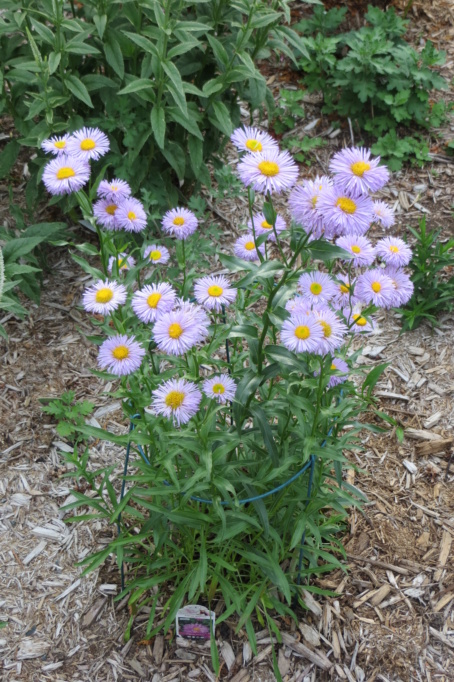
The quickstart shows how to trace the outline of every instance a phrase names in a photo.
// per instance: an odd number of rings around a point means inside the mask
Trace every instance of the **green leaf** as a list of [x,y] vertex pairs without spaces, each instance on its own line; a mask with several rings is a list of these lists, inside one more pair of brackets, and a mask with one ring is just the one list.
[[229,57],[227,52],[221,42],[211,34],[208,34],[207,37],[214,54],[217,60],[225,67],[229,64]]
[[349,260],[353,258],[353,254],[324,240],[315,240],[308,244],[306,248],[311,254],[314,259],[326,262],[338,258],[345,260]]
[[1,179],[8,175],[10,171],[14,165],[18,156],[20,149],[20,145],[18,141],[14,139],[7,143],[0,156],[0,179]]
[[93,17],[93,22],[95,25],[100,39],[104,38],[103,37],[107,22],[107,15],[103,14],[103,15],[94,14]]
[[203,161],[203,143],[197,136],[197,138],[192,135],[189,135],[188,140],[188,147],[190,163],[196,177],[202,165]]
[[93,104],[88,91],[86,87],[79,78],[70,74],[65,76],[65,84],[75,97],[83,102],[91,108],[93,108]]
[[86,43],[78,39],[74,39],[67,43],[65,47],[65,51],[74,54],[84,55],[97,54],[101,54],[99,50],[93,46]]
[[165,111],[162,106],[156,106],[152,108],[150,117],[153,133],[155,137],[157,144],[162,150],[164,147],[166,128]]
[[39,244],[43,241],[43,237],[27,237],[25,238],[15,238],[6,243],[3,249],[3,253],[5,264],[11,263],[15,261],[19,258],[29,253]]
[[124,76],[124,63],[122,51],[120,45],[116,39],[111,35],[107,39],[107,40],[104,44],[104,51],[107,62],[109,65],[119,77],[122,80]]
[[61,59],[61,53],[59,52],[51,52],[48,57],[48,62],[49,74],[51,75],[56,72],[60,63]]
[[129,32],[124,32],[124,36],[125,35],[137,45],[146,52],[155,56],[159,58],[159,54],[156,46],[148,39],[141,35]]
[[188,118],[188,113],[186,100],[184,92],[183,83],[181,76],[176,66],[171,62],[167,61],[163,61],[162,66],[170,81],[166,82],[166,86],[173,98],[175,102],[182,112],[185,117]]
[[155,87],[155,83],[152,79],[138,78],[131,82],[117,93],[119,95],[128,94],[132,93],[146,89],[153,88]]
[[233,127],[229,112],[225,104],[221,101],[215,101],[211,103],[214,112],[214,116],[209,116],[210,121],[226,135],[228,136],[232,133]]
[[252,405],[249,409],[254,421],[258,426],[261,432],[268,453],[272,462],[275,467],[279,467],[279,455],[276,444],[273,437],[272,431],[264,410],[259,405]]

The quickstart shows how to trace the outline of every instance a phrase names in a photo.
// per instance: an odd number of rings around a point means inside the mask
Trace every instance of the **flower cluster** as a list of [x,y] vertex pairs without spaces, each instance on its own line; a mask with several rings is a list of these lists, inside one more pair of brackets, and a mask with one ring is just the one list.
[[[402,305],[412,296],[413,284],[404,269],[411,259],[411,249],[399,237],[385,237],[373,243],[366,233],[374,223],[387,228],[395,221],[390,207],[370,196],[384,187],[390,174],[366,149],[348,148],[334,155],[330,165],[331,176],[319,176],[296,185],[299,169],[288,152],[281,152],[276,141],[266,132],[247,127],[235,130],[231,140],[241,152],[237,173],[246,187],[266,196],[263,210],[254,208],[249,191],[249,215],[246,232],[237,239],[232,249],[236,257],[245,261],[243,269],[256,268],[250,263],[272,259],[278,249],[283,258],[286,238],[291,232],[295,258],[315,240],[325,240],[338,258],[338,267],[327,271],[313,266],[293,272],[279,296],[284,309],[273,333],[273,338],[295,354],[306,353],[315,375],[323,365],[330,367],[327,385],[331,389],[348,377],[345,345],[351,335],[371,332],[376,328],[369,315],[372,306],[384,309]],[[238,382],[224,370],[230,370],[229,357],[210,354],[219,327],[225,341],[231,329],[225,315],[246,296],[225,273],[192,274],[187,286],[185,273],[173,281],[163,280],[161,271],[153,267],[151,276],[142,283],[139,274],[145,266],[166,266],[172,257],[168,249],[157,242],[142,245],[142,262],[138,264],[112,236],[115,249],[104,267],[110,275],[89,285],[83,295],[83,305],[86,311],[110,318],[109,326],[117,331],[99,346],[98,367],[118,376],[126,376],[143,367],[148,345],[155,376],[154,352],[165,367],[179,368],[173,378],[152,384],[148,413],[169,418],[176,427],[187,423],[207,403],[215,412],[234,401]],[[98,158],[109,149],[108,139],[97,129],[84,129],[76,133],[48,140],[42,146],[56,157],[46,166],[43,180],[54,194],[77,191],[90,177],[89,160]],[[131,196],[131,187],[122,179],[100,181],[92,211],[97,222],[108,231],[140,232],[147,225],[147,216],[141,203]],[[185,242],[201,227],[195,214],[179,206],[166,212],[161,221],[162,234]],[[271,195],[292,189],[288,203],[293,223],[274,212]],[[259,354],[266,339],[266,326],[255,350]],[[138,275],[119,280],[121,274],[135,268]],[[271,287],[281,287],[286,278],[272,282]],[[241,329],[246,316],[244,308],[237,329]],[[202,364],[197,355],[199,347],[204,346]],[[127,334],[128,325],[138,330]],[[261,319],[253,312],[254,324]]]

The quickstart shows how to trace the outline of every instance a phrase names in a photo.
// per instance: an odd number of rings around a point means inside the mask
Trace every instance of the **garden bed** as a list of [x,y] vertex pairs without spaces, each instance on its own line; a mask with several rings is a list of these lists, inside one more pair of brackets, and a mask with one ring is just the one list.
[[[82,337],[92,329],[79,308],[82,291],[88,279],[62,249],[49,252],[49,266],[40,307],[30,306],[31,316],[21,323],[8,316],[3,319],[10,341],[1,341],[0,417],[0,558],[3,569],[0,620],[8,625],[0,631],[0,647],[5,680],[101,681],[114,680],[149,680],[156,682],[213,680],[210,649],[159,635],[150,642],[142,640],[148,613],[137,613],[129,642],[122,640],[130,616],[125,603],[112,601],[120,589],[120,578],[114,562],[82,579],[75,563],[110,542],[116,529],[101,522],[66,525],[61,507],[70,500],[72,481],[61,477],[66,472],[58,452],[71,447],[56,435],[53,423],[41,411],[40,398],[59,397],[64,390],[75,390],[77,399],[88,399],[95,403],[94,424],[123,434],[127,428],[120,405],[103,395],[110,388],[89,372],[96,364],[96,349]],[[368,496],[363,515],[353,510],[343,542],[348,556],[348,574],[338,571],[315,581],[314,585],[337,592],[336,598],[307,598],[308,612],[300,614],[300,628],[281,619],[277,622],[285,643],[279,647],[279,667],[285,682],[312,680],[451,680],[454,676],[454,572],[452,568],[452,537],[454,533],[454,463],[448,472],[454,424],[454,345],[453,316],[444,317],[440,328],[432,332],[426,325],[401,337],[399,320],[392,313],[381,314],[378,332],[369,338],[364,354],[367,364],[391,363],[376,390],[381,410],[398,419],[407,432],[401,445],[393,432],[364,438],[364,452],[349,455],[359,470],[350,480]],[[409,168],[393,176],[384,198],[395,207],[399,234],[426,214],[430,227],[443,226],[445,237],[454,234],[451,187],[454,167],[450,158],[434,150],[434,163],[422,169]],[[270,634],[257,623],[258,655],[253,657],[244,632],[237,633],[233,617],[216,631],[222,665],[220,678],[237,682],[269,682],[273,681]],[[332,151],[352,143],[348,126],[335,136],[314,102],[306,102],[306,117],[291,136],[320,117],[316,132],[329,142],[314,159],[324,171]],[[92,466],[103,467],[115,462],[117,484],[122,474],[124,450],[106,443],[91,442]],[[227,202],[219,204],[213,217],[234,239],[237,212],[245,213],[245,206]],[[449,53],[444,76],[453,76],[454,49],[449,44],[452,27],[430,29]],[[0,218],[7,217],[7,193],[0,186]],[[285,74],[270,75],[277,93]],[[21,167],[18,163],[16,194],[20,195]]]

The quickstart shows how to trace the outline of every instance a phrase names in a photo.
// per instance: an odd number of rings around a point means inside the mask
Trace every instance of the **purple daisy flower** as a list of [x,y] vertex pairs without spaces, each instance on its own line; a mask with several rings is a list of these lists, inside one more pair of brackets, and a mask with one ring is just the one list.
[[289,319],[284,322],[281,331],[281,342],[290,350],[298,353],[305,352],[319,352],[323,339],[323,330],[317,319],[312,313],[308,314],[302,314],[292,315]]
[[110,147],[109,141],[107,137],[102,131],[97,128],[88,128],[84,127],[71,135],[68,141],[68,152],[77,157],[86,161],[93,159],[95,161],[108,152]]
[[97,195],[102,198],[106,199],[113,202],[118,202],[122,199],[128,198],[131,194],[131,189],[128,183],[120,179],[115,179],[110,182],[106,180],[102,180],[98,186]]
[[107,315],[115,310],[126,301],[127,293],[126,288],[121,284],[107,280],[105,281],[99,280],[85,290],[83,296],[83,306],[86,311],[103,315]]
[[304,314],[308,314],[312,312],[312,306],[310,302],[307,297],[301,296],[296,296],[286,302],[285,309],[292,315]]
[[326,176],[318,176],[313,180],[304,180],[302,185],[295,187],[292,191],[289,198],[289,206],[292,217],[295,222],[303,227],[306,232],[311,234],[316,238],[322,237],[323,229],[323,220],[317,210],[317,203],[321,192],[332,185],[331,179]]
[[196,343],[204,339],[208,334],[210,321],[206,312],[201,306],[193,302],[178,298],[174,307],[174,311],[178,311],[186,316],[193,324],[196,331],[194,333],[196,337]]
[[372,264],[375,259],[375,250],[370,241],[366,237],[362,236],[349,235],[339,237],[336,241],[336,245],[352,254],[354,258],[350,259],[345,258],[341,260],[348,262],[351,261],[355,267],[368,266]]
[[332,363],[330,367],[330,371],[342,372],[342,376],[337,374],[330,377],[328,384],[328,388],[331,388],[342,383],[346,381],[348,377],[349,368],[347,363],[343,360],[336,357],[332,359]]
[[44,169],[42,179],[48,191],[54,195],[62,195],[78,191],[88,182],[90,175],[90,169],[87,163],[80,159],[64,154],[60,154],[46,165]]
[[98,357],[98,364],[101,369],[105,369],[111,373],[120,376],[126,375],[130,374],[139,368],[142,362],[145,352],[144,348],[136,341],[134,336],[130,337],[123,335],[118,335],[108,339],[101,344]]
[[379,166],[380,157],[372,158],[370,150],[363,148],[349,148],[336,153],[331,160],[329,168],[331,172],[335,175],[335,183],[343,187],[348,192],[357,195],[369,192],[376,192],[386,185],[389,179],[389,173],[386,166]]
[[275,232],[279,235],[282,231],[286,230],[287,226],[285,220],[279,214],[276,218],[274,229],[272,224],[268,223],[263,213],[253,214],[253,223],[251,219],[248,222],[249,229],[252,230],[254,224],[255,233],[257,237],[265,234],[269,236],[269,241],[276,241]]
[[181,355],[185,353],[198,343],[206,334],[208,330],[208,317],[206,324],[200,325],[200,311],[197,316],[192,314],[189,310],[180,309],[164,313],[156,320],[152,334],[155,341],[159,349],[169,355]]
[[224,404],[228,401],[232,401],[235,396],[237,385],[235,381],[227,375],[218,375],[213,378],[207,379],[203,382],[203,390],[206,396],[215,400],[220,404]]
[[409,275],[399,268],[392,266],[388,266],[384,269],[384,273],[391,279],[395,290],[396,298],[395,306],[401,306],[406,304],[412,297],[414,290],[414,285]]
[[[259,258],[256,247],[253,234],[251,232],[240,237],[235,241],[234,248],[234,254],[239,258],[249,261],[255,261],[259,260]],[[260,244],[258,249],[263,256],[265,253],[265,248],[264,244]]]
[[153,245],[147,246],[144,251],[144,259],[148,259],[153,265],[162,264],[166,264],[169,260],[170,256],[169,252],[166,247],[154,244]]
[[376,254],[384,260],[386,264],[398,267],[402,267],[408,264],[412,257],[412,250],[402,239],[395,237],[387,237],[378,241],[376,245]]
[[357,283],[355,289],[355,293],[361,301],[367,304],[373,303],[376,307],[389,308],[395,306],[397,299],[392,280],[379,268],[375,268],[365,272],[358,277]]
[[392,209],[386,202],[380,201],[374,201],[373,206],[374,222],[376,222],[386,229],[394,225],[395,221],[394,213]]
[[342,308],[345,306],[353,306],[359,302],[359,299],[352,292],[356,284],[356,280],[349,280],[348,277],[337,275],[337,280],[336,284],[337,290],[336,294],[333,298],[332,303],[337,307]]
[[262,152],[266,152],[271,149],[278,149],[278,143],[266,132],[254,127],[243,126],[235,129],[230,139],[239,151],[251,152],[253,153]]
[[217,276],[206,276],[195,281],[194,288],[195,298],[199,304],[209,309],[218,312],[222,309],[222,306],[229,306],[235,299],[237,295],[237,290],[231,287],[228,279],[222,275]]
[[322,328],[323,332],[323,337],[320,343],[319,354],[325,354],[330,353],[341,347],[344,342],[344,338],[348,330],[346,326],[338,317],[334,312],[328,309],[314,310],[314,316]]
[[[136,260],[131,256],[129,256],[125,253],[120,253],[118,256],[117,262],[118,272],[126,271],[134,267]],[[107,268],[109,273],[113,273],[112,272],[115,263],[115,259],[112,255],[109,259]]]
[[50,153],[56,155],[67,153],[67,143],[69,138],[69,134],[66,134],[62,136],[54,136],[50,138],[45,140],[41,143],[41,147],[46,153]]
[[162,228],[165,233],[175,236],[178,239],[185,239],[196,231],[199,223],[197,218],[193,212],[185,208],[175,208],[165,213],[165,214],[162,220]]
[[134,294],[131,305],[134,312],[139,319],[146,324],[153,323],[162,314],[168,312],[173,308],[176,298],[176,293],[172,286],[167,283],[160,283],[158,284],[148,285]]
[[118,229],[122,228],[129,232],[140,232],[147,226],[147,217],[145,211],[141,202],[134,198],[126,198],[119,205],[115,216],[117,221]]
[[332,235],[338,235],[351,234],[362,235],[367,231],[373,219],[373,201],[367,196],[362,196],[356,197],[336,186],[325,188],[320,194],[317,203],[317,209],[320,215],[323,219],[326,227]]
[[303,297],[307,298],[312,303],[327,302],[336,295],[337,289],[333,280],[329,275],[315,271],[311,271],[302,274],[298,280],[298,288]]
[[298,175],[298,167],[288,152],[280,152],[278,148],[265,152],[250,153],[244,156],[240,161],[238,165],[238,172],[241,180],[246,187],[251,186],[255,191],[263,193],[274,192],[279,193],[291,188],[296,182]]
[[93,203],[93,213],[96,220],[101,226],[108,230],[112,231],[118,229],[117,212],[121,203],[108,199],[100,199]]
[[202,399],[202,395],[196,384],[183,379],[171,379],[164,382],[156,389],[152,391],[153,399],[150,407],[152,412],[156,415],[162,414],[167,418],[172,420],[174,425],[186,424],[198,411]]

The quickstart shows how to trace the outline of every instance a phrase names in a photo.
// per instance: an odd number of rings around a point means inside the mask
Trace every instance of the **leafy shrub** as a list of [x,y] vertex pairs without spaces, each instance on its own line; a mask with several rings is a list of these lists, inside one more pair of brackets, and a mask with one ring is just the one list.
[[271,124],[272,129],[279,135],[294,128],[297,118],[304,118],[304,108],[300,105],[304,95],[301,91],[295,90],[289,90],[282,88],[279,91],[279,103],[275,110],[273,120]]
[[407,137],[398,154],[394,154],[394,137],[390,138],[383,134],[390,132],[395,136],[394,131],[400,126],[424,128],[438,126],[445,116],[446,108],[445,102],[431,103],[430,91],[446,89],[446,80],[436,72],[433,67],[443,65],[446,53],[437,51],[431,42],[427,41],[422,51],[417,53],[403,38],[409,21],[398,17],[392,7],[385,12],[370,5],[365,17],[369,25],[353,32],[328,35],[339,27],[344,15],[337,10],[329,10],[321,23],[322,8],[315,8],[313,20],[304,22],[301,28],[306,33],[318,24],[322,27],[317,34],[306,38],[309,58],[303,57],[299,62],[305,74],[304,81],[310,90],[321,90],[324,97],[324,111],[355,119],[361,128],[379,138],[381,153],[387,156],[395,156],[391,167],[394,171],[401,166],[401,162],[411,154],[419,161],[428,159],[418,139]]
[[87,400],[79,401],[75,401],[75,391],[67,391],[58,398],[51,400],[41,408],[43,412],[52,415],[57,421],[56,429],[58,434],[63,437],[68,437],[77,434],[78,429],[85,424],[85,417],[92,413],[94,408],[94,404]]
[[[252,110],[274,102],[254,62],[277,52],[292,58],[304,52],[303,40],[284,23],[291,19],[287,0],[236,0],[229,2],[210,0],[194,2],[175,0],[149,0],[125,2],[121,7],[116,3],[90,0],[80,3],[51,0],[5,0],[0,17],[0,48],[3,57],[1,71],[1,110],[10,113],[21,136],[21,144],[34,147],[51,134],[97,124],[111,134],[113,152],[109,158],[120,177],[130,177],[134,191],[139,185],[159,188],[162,205],[176,204],[172,181],[194,183],[199,180],[210,184],[205,164],[239,120],[239,99],[248,102]],[[28,194],[29,202],[34,201],[37,190],[36,175]],[[161,190],[164,182],[171,196]],[[43,160],[34,161],[36,171]]]
[[425,320],[433,325],[437,325],[437,315],[443,312],[448,312],[454,310],[454,239],[443,241],[439,238],[443,229],[427,230],[425,216],[420,222],[419,229],[409,228],[411,233],[416,238],[413,247],[413,257],[410,265],[414,287],[414,294],[405,307],[399,310],[402,315],[405,329],[412,329],[417,327]]
[[[39,251],[40,247],[63,236],[66,227],[66,223],[42,223],[25,227],[21,230],[15,231],[4,226],[0,227],[0,246],[2,245],[4,268],[3,294],[0,298],[0,309],[10,313],[22,320],[28,312],[19,299],[18,292],[19,291],[34,302],[38,304],[40,300],[40,274],[44,264]],[[0,324],[0,335],[6,338],[6,331]]]

